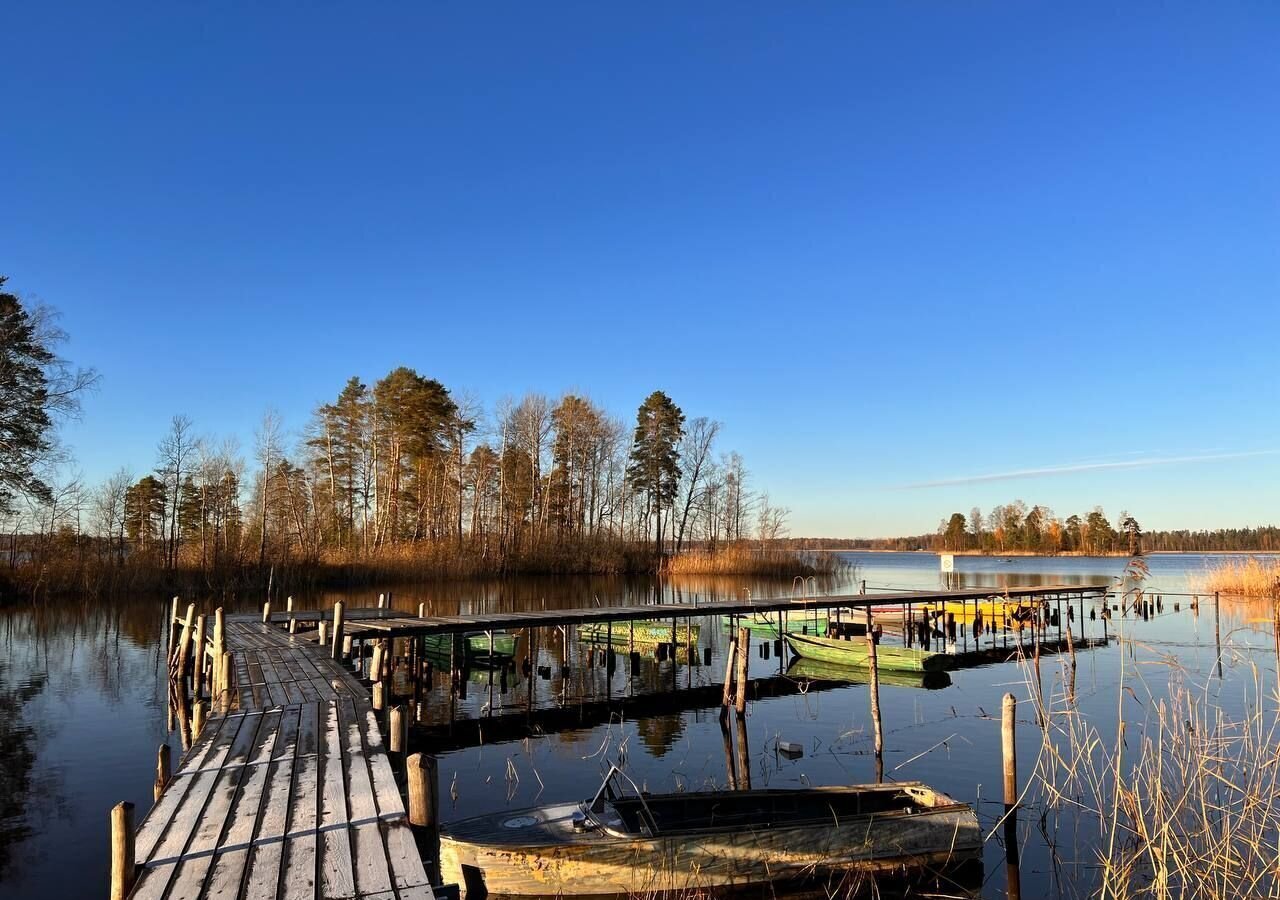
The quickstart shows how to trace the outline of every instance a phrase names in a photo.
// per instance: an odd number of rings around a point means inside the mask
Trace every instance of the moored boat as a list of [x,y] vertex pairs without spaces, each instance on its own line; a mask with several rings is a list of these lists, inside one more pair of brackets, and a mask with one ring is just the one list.
[[800,789],[622,795],[620,772],[614,767],[592,800],[509,811],[459,821],[441,829],[440,863],[443,882],[464,885],[469,900],[485,896],[610,896],[741,888],[857,870],[877,870],[900,865],[940,865],[966,858],[982,849],[981,835],[974,809],[918,782]]
[[[800,657],[793,660],[786,672],[787,677],[811,681],[856,684],[866,684],[870,682],[870,670],[862,667],[825,662]],[[880,685],[916,688],[931,690],[941,689],[950,686],[952,682],[950,675],[945,671],[927,671],[915,672],[885,669],[878,671]]]
[[[460,648],[467,658],[486,657],[490,654],[490,640],[488,634],[482,631],[465,633],[460,642]],[[451,643],[455,636],[447,634],[431,634],[423,636],[425,654],[438,660],[448,661],[451,651]],[[516,653],[517,635],[509,632],[499,631],[493,633],[493,655],[500,657],[511,657]]]
[[[579,639],[590,642],[606,642],[610,641],[614,644],[652,644],[672,642],[672,624],[645,620],[624,620],[611,623],[595,622],[579,625],[576,630]],[[681,644],[697,643],[701,627],[695,623],[690,625],[678,625],[676,629],[676,641]]]
[[[722,630],[733,631],[740,627],[749,628],[753,637],[776,639],[782,636],[779,626],[777,613],[756,613],[745,615],[724,615],[720,617]],[[812,611],[795,610],[786,612],[785,631],[803,634],[826,634],[829,620],[827,612],[816,613]]]
[[[869,665],[867,642],[862,637],[849,640],[800,635],[789,633],[786,639],[793,652],[800,657],[840,665],[864,667]],[[916,649],[880,644],[877,648],[877,665],[880,670],[896,670],[914,672],[941,671],[950,667],[949,657],[944,654],[936,654]]]

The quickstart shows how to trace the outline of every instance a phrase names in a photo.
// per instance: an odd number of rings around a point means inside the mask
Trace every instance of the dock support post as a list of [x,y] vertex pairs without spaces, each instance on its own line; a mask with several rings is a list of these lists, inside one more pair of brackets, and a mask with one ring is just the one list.
[[127,802],[120,802],[111,811],[111,900],[124,900],[132,889],[136,876],[135,854],[134,804]]
[[386,597],[385,593],[380,593],[378,597],[378,609],[384,609],[386,606]]
[[877,649],[870,607],[866,607],[866,634],[868,663],[870,679],[870,701],[874,730],[874,741],[876,776],[877,784],[883,781],[883,739],[879,692]]
[[193,680],[193,694],[198,699],[202,694],[204,686],[204,679],[205,663],[207,656],[205,644],[206,624],[207,615],[200,615],[197,619],[194,635],[194,659],[192,676]]
[[179,633],[178,616],[179,602],[179,597],[175,595],[172,599],[168,633],[168,643],[167,650],[168,658],[171,662],[176,656],[176,645]]
[[375,711],[382,711],[385,707],[385,702],[386,692],[385,683],[381,681],[375,681],[372,687],[372,706]]
[[154,800],[158,800],[161,794],[171,778],[171,751],[168,743],[159,745],[157,756],[156,780],[153,793]]
[[271,608],[270,599],[264,602],[262,618],[263,624],[269,624]]
[[221,693],[225,686],[225,673],[223,669],[223,661],[225,646],[225,629],[224,612],[222,607],[218,607],[214,613],[214,620],[212,640],[212,683],[210,688],[211,698],[216,702],[221,702]]
[[389,751],[396,754],[403,754],[407,743],[407,719],[404,706],[398,703],[390,709],[389,716]]
[[192,713],[192,744],[198,739],[203,730],[206,720],[206,714],[207,706],[204,700],[197,699],[193,704]]
[[1018,795],[1015,738],[1016,710],[1016,697],[1011,693],[1005,693],[1002,705],[1002,745],[1003,767],[1003,793],[1006,815],[1016,807]]
[[331,652],[331,658],[338,659],[345,648],[344,639],[344,619],[343,615],[344,607],[343,601],[337,601],[333,608],[334,613]]
[[410,824],[416,830],[425,834],[426,842],[424,857],[429,883],[439,884],[438,805],[438,767],[436,758],[420,753],[414,753],[406,761]]
[[750,631],[746,628],[740,628],[738,635],[737,682],[737,691],[735,705],[736,712],[741,716],[745,714],[747,698],[749,649],[750,639]]
[[196,605],[192,602],[188,606],[179,641],[177,661],[177,678],[185,684],[186,667],[188,662],[191,640],[194,624]]
[[318,624],[318,644],[325,647],[328,643],[328,622],[321,620]]
[[231,712],[231,702],[235,694],[235,670],[234,665],[231,661],[231,650],[222,650],[222,712]]
[[722,709],[725,714],[734,699],[734,675],[737,657],[737,639],[731,636],[726,655],[726,668],[722,696]]

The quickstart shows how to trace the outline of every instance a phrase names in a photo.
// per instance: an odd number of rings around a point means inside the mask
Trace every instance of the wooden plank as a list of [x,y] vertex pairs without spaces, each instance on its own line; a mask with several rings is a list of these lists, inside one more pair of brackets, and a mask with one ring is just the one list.
[[320,865],[321,895],[326,898],[352,897],[355,893],[355,881],[353,869],[353,854],[349,831],[345,773],[343,765],[343,736],[340,720],[340,704],[327,703],[322,706],[323,716],[324,751],[320,756],[320,774],[322,789],[319,826],[321,830],[321,861]]

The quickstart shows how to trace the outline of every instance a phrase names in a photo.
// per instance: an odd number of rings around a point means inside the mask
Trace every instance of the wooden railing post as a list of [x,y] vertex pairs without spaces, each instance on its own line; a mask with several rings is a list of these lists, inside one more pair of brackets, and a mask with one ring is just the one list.
[[424,861],[427,868],[428,880],[433,884],[439,883],[438,808],[438,767],[436,758],[420,753],[416,753],[409,756],[406,762],[410,825],[417,829],[425,830],[427,837],[427,847]]
[[334,612],[331,654],[331,658],[338,659],[344,647],[344,605],[342,601],[337,601],[334,606]]
[[111,883],[110,894],[111,900],[125,900],[134,885],[136,872],[135,857],[134,804],[127,802],[120,802],[111,811]]

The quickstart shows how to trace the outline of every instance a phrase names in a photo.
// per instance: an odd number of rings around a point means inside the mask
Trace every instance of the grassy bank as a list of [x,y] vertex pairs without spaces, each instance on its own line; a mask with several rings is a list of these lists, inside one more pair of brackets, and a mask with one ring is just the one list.
[[1275,597],[1280,600],[1280,560],[1250,557],[1246,559],[1229,559],[1212,566],[1201,579],[1197,580],[1197,588],[1205,592],[1218,592],[1229,595],[1249,597]]

